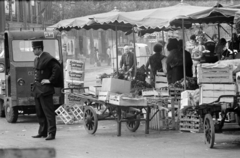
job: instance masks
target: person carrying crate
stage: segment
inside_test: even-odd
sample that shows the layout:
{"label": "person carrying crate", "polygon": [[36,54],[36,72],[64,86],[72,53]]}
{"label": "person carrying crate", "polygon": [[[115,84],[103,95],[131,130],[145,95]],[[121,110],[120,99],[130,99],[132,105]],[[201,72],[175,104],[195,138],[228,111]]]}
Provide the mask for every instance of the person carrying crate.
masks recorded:
{"label": "person carrying crate", "polygon": [[162,56],[162,51],[163,47],[160,43],[156,43],[158,44],[155,44],[153,50],[156,53],[152,55],[151,55],[148,60],[146,66],[146,71],[148,71],[149,70],[148,67],[150,66],[150,78],[151,84],[154,88],[155,86],[155,77],[157,73],[157,71],[162,72],[167,73],[166,63],[166,59],[167,59],[163,54]]}

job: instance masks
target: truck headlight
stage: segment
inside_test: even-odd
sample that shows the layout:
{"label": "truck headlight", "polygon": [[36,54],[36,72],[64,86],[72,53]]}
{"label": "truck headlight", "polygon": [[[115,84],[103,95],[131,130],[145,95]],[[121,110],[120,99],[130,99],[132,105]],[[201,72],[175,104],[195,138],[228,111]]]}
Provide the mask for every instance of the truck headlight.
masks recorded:
{"label": "truck headlight", "polygon": [[0,64],[0,72],[4,72],[5,69],[4,64]]}
{"label": "truck headlight", "polygon": [[23,86],[25,83],[25,81],[21,78],[17,80],[18,85]]}

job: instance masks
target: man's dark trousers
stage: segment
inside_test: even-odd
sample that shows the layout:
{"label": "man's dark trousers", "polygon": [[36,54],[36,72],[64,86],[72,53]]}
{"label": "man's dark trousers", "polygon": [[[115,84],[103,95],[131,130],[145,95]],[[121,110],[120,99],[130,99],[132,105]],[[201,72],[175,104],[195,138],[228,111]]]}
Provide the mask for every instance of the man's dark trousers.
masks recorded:
{"label": "man's dark trousers", "polygon": [[53,95],[49,95],[45,96],[40,96],[39,98],[35,98],[36,107],[36,111],[38,119],[40,125],[38,133],[39,135],[43,135],[47,136],[49,134],[53,134],[55,137],[56,133],[56,125],[55,110],[53,102]]}

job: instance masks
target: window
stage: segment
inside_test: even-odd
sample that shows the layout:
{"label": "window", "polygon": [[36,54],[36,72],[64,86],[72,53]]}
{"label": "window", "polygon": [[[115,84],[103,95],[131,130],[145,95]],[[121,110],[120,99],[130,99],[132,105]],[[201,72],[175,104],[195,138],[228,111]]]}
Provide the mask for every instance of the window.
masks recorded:
{"label": "window", "polygon": [[[13,40],[12,42],[13,56],[13,60],[16,61],[34,61],[35,57],[36,57],[33,52],[32,45],[32,41],[30,40],[26,41],[22,40]],[[59,52],[59,44],[57,40],[43,40],[44,46],[44,52],[48,52],[49,53],[58,60],[60,59]]]}
{"label": "window", "polygon": [[4,41],[0,39],[0,58],[4,58]]}
{"label": "window", "polygon": [[33,23],[36,23],[36,17],[37,19],[36,15],[37,17],[36,12],[36,6],[35,1],[31,1],[32,13],[32,18],[33,16],[32,20],[33,18]]}
{"label": "window", "polygon": [[21,0],[19,0],[19,21],[22,22],[23,22],[23,13],[24,7],[23,6],[24,2]]}

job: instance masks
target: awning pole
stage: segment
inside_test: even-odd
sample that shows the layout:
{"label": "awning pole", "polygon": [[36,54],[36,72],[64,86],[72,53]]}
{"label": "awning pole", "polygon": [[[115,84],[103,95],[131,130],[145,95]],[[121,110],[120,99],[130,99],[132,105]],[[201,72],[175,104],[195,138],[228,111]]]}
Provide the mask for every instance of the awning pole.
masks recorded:
{"label": "awning pole", "polygon": [[184,90],[186,90],[186,71],[185,66],[186,68],[185,59],[185,39],[184,24],[184,19],[182,19],[182,29],[183,41],[182,39],[183,42],[182,47],[183,45],[182,51],[183,49],[183,65],[184,79]]}
{"label": "awning pole", "polygon": [[136,41],[135,36],[134,27],[132,27],[133,32],[132,30],[133,35],[133,39],[134,51],[134,79],[136,76],[137,66],[137,62],[136,59],[137,61],[136,52],[136,43],[135,45]]}
{"label": "awning pole", "polygon": [[[233,42],[233,25],[229,25],[231,26],[231,41]],[[229,48],[233,50],[233,43],[232,45],[231,44],[232,48]],[[235,59],[235,54],[234,57]],[[234,53],[233,52],[233,54],[234,54]]]}
{"label": "awning pole", "polygon": [[118,37],[117,26],[115,26],[116,38],[116,63],[117,75],[119,73],[118,70]]}
{"label": "awning pole", "polygon": [[218,42],[220,39],[220,24],[218,22]]}
{"label": "awning pole", "polygon": [[114,47],[114,43],[113,30],[110,30],[111,32],[112,45],[111,58],[111,64],[114,70],[114,59],[113,61],[114,57],[113,53]]}

